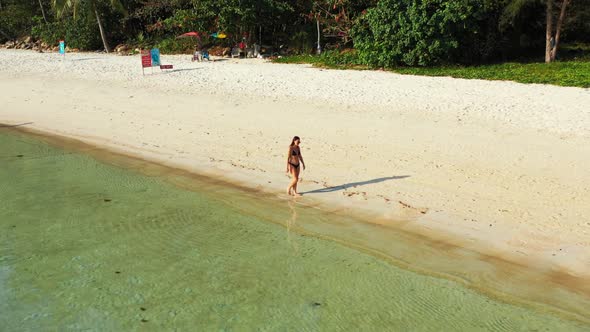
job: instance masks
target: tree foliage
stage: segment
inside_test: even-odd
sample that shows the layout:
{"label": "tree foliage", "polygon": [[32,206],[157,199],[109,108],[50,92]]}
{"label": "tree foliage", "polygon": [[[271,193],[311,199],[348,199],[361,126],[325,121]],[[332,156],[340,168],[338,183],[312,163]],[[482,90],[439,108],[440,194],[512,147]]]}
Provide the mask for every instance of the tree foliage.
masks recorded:
{"label": "tree foliage", "polygon": [[[474,61],[473,57],[480,58],[484,56],[478,47],[481,43],[485,43],[486,18],[491,12],[485,5],[483,0],[381,0],[375,8],[371,8],[360,20],[353,31],[353,36],[360,60],[365,64],[382,67],[390,67],[402,64],[411,66],[418,65],[430,65],[442,63]],[[472,56],[473,52],[480,53]]]}
{"label": "tree foliage", "polygon": [[31,1],[13,0],[0,0],[0,41],[4,41],[17,38],[27,34],[30,30],[33,24],[32,17],[37,14],[38,5]]}
{"label": "tree foliage", "polygon": [[[354,48],[358,51],[347,55],[346,62],[356,59],[372,66],[418,65],[422,66],[441,63],[471,64],[500,61],[533,55],[542,56],[545,43],[545,0],[266,0],[0,0],[0,42],[32,34],[49,43],[54,43],[57,35],[66,36],[69,45],[84,49],[108,48],[108,43],[128,43],[144,47],[159,46],[172,51],[181,51],[190,46],[190,42],[175,39],[179,34],[190,31],[198,31],[206,35],[216,32],[225,32],[230,38],[213,41],[230,46],[245,37],[250,44],[254,42],[272,47],[287,46],[293,51],[307,53],[312,51],[317,38],[316,21],[320,26],[320,41],[322,48]],[[590,42],[590,0],[570,0],[560,39],[567,43]],[[554,0],[555,23],[558,21],[561,0]],[[46,13],[47,21],[32,17],[42,17],[42,7]],[[330,59],[337,61],[336,53],[330,53]]]}

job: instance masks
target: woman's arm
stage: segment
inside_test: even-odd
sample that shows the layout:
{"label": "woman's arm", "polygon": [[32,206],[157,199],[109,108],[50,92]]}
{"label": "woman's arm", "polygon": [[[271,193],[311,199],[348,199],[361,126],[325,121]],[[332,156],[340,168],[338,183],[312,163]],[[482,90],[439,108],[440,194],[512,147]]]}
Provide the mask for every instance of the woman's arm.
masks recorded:
{"label": "woman's arm", "polygon": [[304,171],[305,169],[305,164],[301,154],[301,150],[299,150],[298,157],[299,155],[299,160],[300,160],[303,166]]}
{"label": "woman's arm", "polygon": [[290,147],[287,155],[287,163],[286,168],[287,166],[286,171],[288,174],[289,170],[289,161],[291,153],[291,149]]}

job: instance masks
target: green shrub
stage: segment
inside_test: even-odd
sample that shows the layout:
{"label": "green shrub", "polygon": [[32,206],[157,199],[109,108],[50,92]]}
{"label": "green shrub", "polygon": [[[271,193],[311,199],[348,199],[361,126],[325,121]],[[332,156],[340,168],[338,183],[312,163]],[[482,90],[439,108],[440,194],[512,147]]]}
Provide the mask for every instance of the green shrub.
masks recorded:
{"label": "green shrub", "polygon": [[57,45],[59,40],[65,40],[68,47],[83,50],[94,50],[102,48],[102,43],[97,25],[85,19],[74,19],[70,17],[64,19],[56,22],[44,23],[41,18],[35,16],[32,31],[32,36],[50,45]]}
{"label": "green shrub", "polygon": [[352,66],[361,64],[358,55],[358,51],[351,49],[340,51],[327,51],[322,53],[320,57],[320,62],[324,65],[330,67],[335,67]]}
{"label": "green shrub", "polygon": [[175,39],[177,38],[167,38],[169,39],[164,39],[159,42],[155,43],[154,47],[159,48],[162,53],[175,54],[184,54],[193,52],[197,43],[195,39],[191,38]]}
{"label": "green shrub", "polygon": [[425,66],[455,61],[462,62],[466,55],[473,58],[473,54],[466,54],[465,50],[477,50],[480,39],[485,37],[486,7],[483,0],[380,0],[376,7],[369,9],[361,18],[352,31],[355,47],[358,51],[358,58],[364,64],[377,67],[392,67],[400,65],[418,66]]}

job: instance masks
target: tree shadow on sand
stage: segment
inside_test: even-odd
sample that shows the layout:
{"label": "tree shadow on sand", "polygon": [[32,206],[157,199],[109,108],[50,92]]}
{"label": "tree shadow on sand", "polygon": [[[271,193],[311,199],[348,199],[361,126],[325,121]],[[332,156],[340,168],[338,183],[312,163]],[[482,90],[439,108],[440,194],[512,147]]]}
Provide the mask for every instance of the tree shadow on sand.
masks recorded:
{"label": "tree shadow on sand", "polygon": [[361,186],[365,185],[378,183],[391,180],[395,180],[402,179],[410,177],[409,175],[404,175],[400,176],[383,177],[365,181],[349,183],[330,187],[313,190],[301,193],[302,195],[309,194],[327,193],[332,192],[343,190],[353,187]]}

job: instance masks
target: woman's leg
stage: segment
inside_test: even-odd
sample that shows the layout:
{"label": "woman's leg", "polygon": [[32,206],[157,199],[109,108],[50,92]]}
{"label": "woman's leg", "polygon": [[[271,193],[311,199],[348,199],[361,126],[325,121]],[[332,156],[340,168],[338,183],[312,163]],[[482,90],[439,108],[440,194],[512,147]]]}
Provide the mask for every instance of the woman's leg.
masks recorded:
{"label": "woman's leg", "polygon": [[298,168],[293,167],[293,180],[292,185],[293,191],[295,196],[300,196],[300,195],[297,191],[297,186],[299,177],[300,169]]}
{"label": "woman's leg", "polygon": [[291,189],[292,191],[294,181],[293,180],[295,176],[294,173],[294,166],[293,168],[290,164],[288,167],[289,168],[289,172],[292,176],[292,179],[289,185],[287,191],[289,196],[290,194],[291,196]]}

